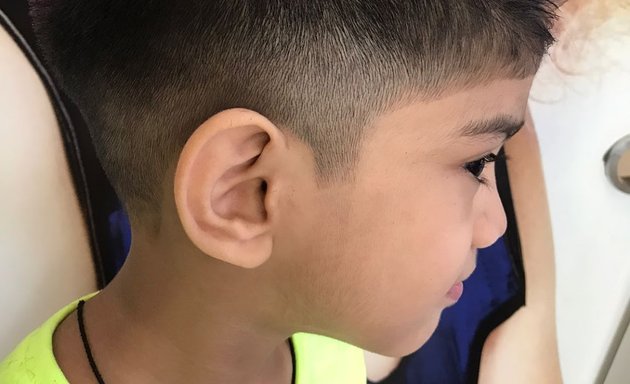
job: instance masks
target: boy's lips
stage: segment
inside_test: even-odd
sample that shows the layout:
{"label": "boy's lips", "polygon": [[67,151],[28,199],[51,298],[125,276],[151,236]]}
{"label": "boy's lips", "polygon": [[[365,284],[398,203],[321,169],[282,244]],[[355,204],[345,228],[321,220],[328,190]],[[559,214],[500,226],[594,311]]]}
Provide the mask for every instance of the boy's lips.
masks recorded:
{"label": "boy's lips", "polygon": [[451,301],[457,302],[462,295],[464,288],[463,281],[467,280],[474,272],[476,268],[476,263],[470,272],[466,274],[455,283],[449,290],[446,295]]}
{"label": "boy's lips", "polygon": [[451,287],[451,289],[447,292],[446,296],[450,299],[455,302],[458,301],[461,296],[462,296],[464,287],[463,286],[463,282],[460,281]]}

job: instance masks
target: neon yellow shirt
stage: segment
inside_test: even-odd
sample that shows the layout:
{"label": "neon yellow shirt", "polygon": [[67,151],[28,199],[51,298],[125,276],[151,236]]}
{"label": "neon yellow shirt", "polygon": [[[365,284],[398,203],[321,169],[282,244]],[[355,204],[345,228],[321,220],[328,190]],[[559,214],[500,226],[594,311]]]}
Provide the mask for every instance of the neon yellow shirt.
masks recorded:
{"label": "neon yellow shirt", "polygon": [[[366,384],[366,378],[363,354],[358,348],[326,337],[316,335],[300,333],[292,336],[296,362],[296,384]],[[56,362],[53,352],[52,339],[54,331],[64,318],[74,311],[78,303],[78,299],[58,312],[23,340],[17,347],[4,361],[0,362],[0,384],[70,384]]]}

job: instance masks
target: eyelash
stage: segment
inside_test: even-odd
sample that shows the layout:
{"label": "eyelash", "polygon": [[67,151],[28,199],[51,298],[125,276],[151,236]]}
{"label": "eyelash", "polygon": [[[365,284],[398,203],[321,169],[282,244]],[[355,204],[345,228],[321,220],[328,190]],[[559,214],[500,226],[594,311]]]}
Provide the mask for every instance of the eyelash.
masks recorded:
{"label": "eyelash", "polygon": [[498,154],[491,153],[477,160],[464,164],[463,168],[468,172],[473,175],[480,184],[484,185],[488,185],[488,179],[482,176],[483,171],[484,171],[487,164],[495,162],[500,159],[505,157],[502,151]]}

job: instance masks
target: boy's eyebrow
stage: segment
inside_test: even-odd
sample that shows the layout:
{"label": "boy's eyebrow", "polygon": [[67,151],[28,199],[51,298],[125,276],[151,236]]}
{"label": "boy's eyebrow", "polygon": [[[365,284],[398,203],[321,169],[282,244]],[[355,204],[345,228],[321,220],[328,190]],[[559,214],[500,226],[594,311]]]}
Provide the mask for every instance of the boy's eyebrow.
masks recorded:
{"label": "boy's eyebrow", "polygon": [[524,126],[525,122],[524,120],[508,116],[502,115],[490,119],[474,120],[469,122],[459,130],[459,136],[472,137],[488,135],[500,137],[507,139],[515,134]]}

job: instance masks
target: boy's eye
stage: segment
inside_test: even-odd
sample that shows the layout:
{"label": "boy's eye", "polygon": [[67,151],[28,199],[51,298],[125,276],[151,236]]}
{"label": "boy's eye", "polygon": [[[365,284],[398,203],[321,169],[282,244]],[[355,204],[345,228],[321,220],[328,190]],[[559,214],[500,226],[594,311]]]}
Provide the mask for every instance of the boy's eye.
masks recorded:
{"label": "boy's eye", "polygon": [[487,155],[480,159],[470,162],[466,163],[464,166],[465,169],[478,179],[481,182],[485,181],[480,177],[485,168],[486,164],[491,163],[496,161],[498,157],[497,155],[492,153]]}

